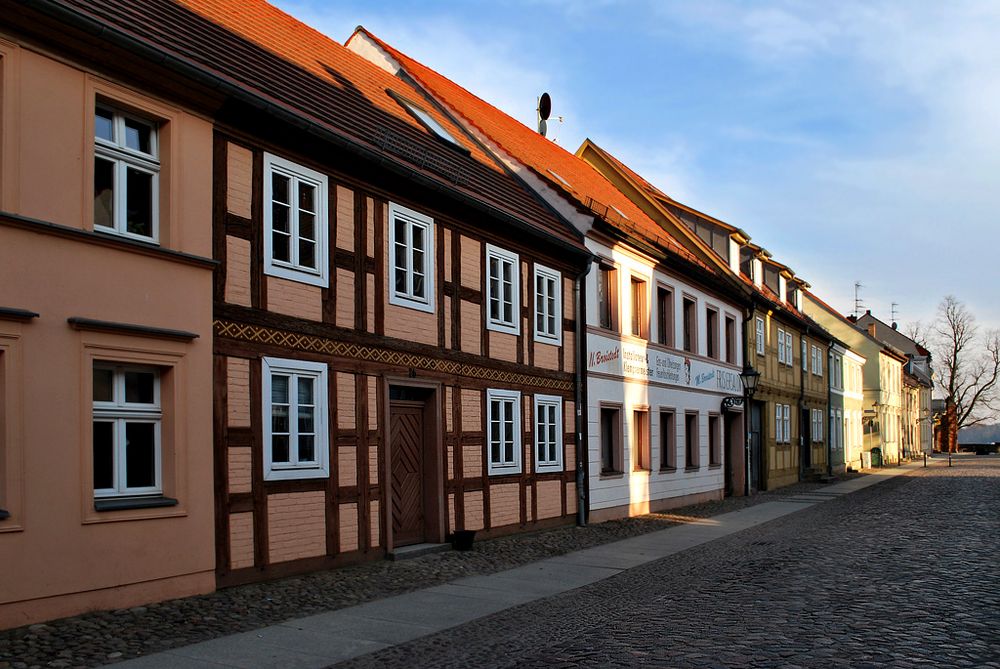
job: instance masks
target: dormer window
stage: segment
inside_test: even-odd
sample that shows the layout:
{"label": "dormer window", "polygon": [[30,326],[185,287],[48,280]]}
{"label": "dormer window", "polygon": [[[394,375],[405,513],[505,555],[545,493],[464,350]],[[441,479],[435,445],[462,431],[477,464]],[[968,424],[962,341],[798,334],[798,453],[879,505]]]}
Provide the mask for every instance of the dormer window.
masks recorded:
{"label": "dormer window", "polygon": [[440,138],[460,148],[464,148],[452,134],[450,133],[427,112],[414,104],[400,98],[396,98],[399,103],[405,109],[427,129]]}

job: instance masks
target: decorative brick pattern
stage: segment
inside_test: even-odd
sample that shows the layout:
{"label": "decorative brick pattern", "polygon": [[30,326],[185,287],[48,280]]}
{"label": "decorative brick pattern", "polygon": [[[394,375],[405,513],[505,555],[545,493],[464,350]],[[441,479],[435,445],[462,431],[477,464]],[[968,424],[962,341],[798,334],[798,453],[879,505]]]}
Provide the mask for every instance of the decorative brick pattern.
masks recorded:
{"label": "decorative brick pattern", "polygon": [[355,430],[357,425],[356,408],[356,394],[354,374],[342,372],[335,372],[338,421],[336,426],[340,429]]}
{"label": "decorative brick pattern", "polygon": [[463,446],[463,476],[466,478],[477,477],[482,474],[482,460],[484,447],[480,445],[473,445],[467,444]]}
{"label": "decorative brick pattern", "polygon": [[452,297],[444,297],[443,302],[444,331],[445,337],[444,341],[446,349],[451,349],[453,343],[452,328],[453,317],[452,316]]}
{"label": "decorative brick pattern", "polygon": [[444,228],[442,238],[443,238],[444,258],[444,275],[445,281],[452,282],[452,232],[449,228]]}
{"label": "decorative brick pattern", "polygon": [[462,432],[481,432],[483,429],[482,412],[482,391],[471,389],[461,389],[462,415]]}
{"label": "decorative brick pattern", "polygon": [[243,447],[230,447],[228,451],[228,487],[229,493],[241,493],[252,492],[252,453],[251,448]]}
{"label": "decorative brick pattern", "polygon": [[504,384],[532,385],[541,388],[558,391],[570,391],[572,387],[571,381],[545,376],[538,376],[504,371],[493,368],[457,362],[451,359],[442,359],[388,349],[345,342],[325,337],[293,333],[277,329],[222,320],[215,320],[214,325],[215,334],[219,337],[242,341],[259,342],[330,355],[377,362],[405,367],[429,370]]}
{"label": "decorative brick pattern", "polygon": [[562,496],[561,483],[558,481],[542,481],[537,483],[537,519],[542,519],[554,517],[561,515]]}
{"label": "decorative brick pattern", "polygon": [[367,417],[368,421],[367,426],[368,430],[380,430],[378,414],[378,407],[379,377],[369,375],[367,378],[367,390],[368,398]]}
{"label": "decorative brick pattern", "polygon": [[554,345],[534,342],[534,365],[541,368],[554,370],[558,370],[559,358],[559,347]]}
{"label": "decorative brick pattern", "polygon": [[324,491],[301,493],[281,493],[268,496],[268,549],[269,561],[274,563],[322,555],[326,552],[325,494]]}
{"label": "decorative brick pattern", "polygon": [[276,277],[269,277],[267,279],[267,297],[268,309],[271,311],[314,321],[322,321],[322,295],[320,287]]}
{"label": "decorative brick pattern", "polygon": [[229,538],[230,560],[230,569],[237,569],[254,566],[254,545],[253,512],[230,514],[229,519],[230,534]]}
{"label": "decorative brick pattern", "polygon": [[340,552],[347,552],[357,550],[359,546],[358,523],[358,505],[355,503],[340,505]]}
{"label": "decorative brick pattern", "polygon": [[461,285],[478,290],[480,289],[481,274],[483,261],[482,256],[481,243],[474,239],[468,237],[462,236],[460,241],[461,259]]}
{"label": "decorative brick pattern", "polygon": [[455,527],[458,529],[479,530],[484,528],[483,497],[483,491],[465,492],[464,507],[464,527]]}
{"label": "decorative brick pattern", "polygon": [[447,499],[448,515],[448,527],[446,528],[449,533],[456,529],[455,520],[456,509],[455,508],[455,494],[449,494]]}
{"label": "decorative brick pattern", "polygon": [[241,358],[227,357],[227,422],[230,427],[248,427],[250,423],[250,403],[249,360]]}
{"label": "decorative brick pattern", "polygon": [[375,276],[367,273],[366,278],[366,328],[367,332],[374,333],[376,329],[375,314],[376,291],[375,290]]}
{"label": "decorative brick pattern", "polygon": [[229,235],[226,239],[227,249],[226,253],[225,302],[250,307],[251,303],[250,281],[251,245],[250,241],[242,239]]}
{"label": "decorative brick pattern", "polygon": [[454,388],[448,385],[444,390],[445,399],[444,406],[444,414],[445,428],[447,433],[451,433],[454,432]]}
{"label": "decorative brick pattern", "polygon": [[357,449],[353,447],[339,447],[337,456],[338,468],[338,482],[340,486],[354,486],[358,484],[357,461]]}
{"label": "decorative brick pattern", "polygon": [[380,527],[381,523],[380,508],[380,502],[376,500],[370,502],[370,509],[369,514],[370,524],[369,545],[373,547],[377,547],[381,545],[380,536]]}
{"label": "decorative brick pattern", "polygon": [[336,300],[335,323],[338,327],[353,329],[355,325],[355,276],[353,272],[337,267],[336,274]]}
{"label": "decorative brick pattern", "polygon": [[387,336],[418,342],[430,345],[437,345],[438,341],[437,315],[401,306],[386,303],[384,331]]}
{"label": "decorative brick pattern", "polygon": [[336,246],[352,252],[355,248],[354,209],[354,191],[338,185],[336,191],[337,204],[336,219]]}
{"label": "decorative brick pattern", "polygon": [[518,523],[520,519],[520,498],[519,494],[520,484],[510,484],[494,485],[490,486],[490,515],[491,527],[495,528]]}
{"label": "decorative brick pattern", "polygon": [[494,359],[504,360],[510,362],[517,362],[517,345],[518,341],[515,335],[504,333],[491,331],[489,340],[490,348],[490,357]]}
{"label": "decorative brick pattern", "polygon": [[251,218],[252,186],[252,174],[253,156],[250,150],[232,143],[228,143],[227,148],[227,212],[246,218]]}
{"label": "decorative brick pattern", "polygon": [[461,315],[460,347],[462,351],[479,355],[482,351],[482,317],[479,305],[463,300],[460,305]]}
{"label": "decorative brick pattern", "polygon": [[[367,228],[366,249],[368,257],[375,257],[374,239],[375,235],[375,207],[386,207],[381,202],[377,203],[370,196],[366,200],[366,224]],[[383,208],[382,220],[387,221],[387,210]]]}

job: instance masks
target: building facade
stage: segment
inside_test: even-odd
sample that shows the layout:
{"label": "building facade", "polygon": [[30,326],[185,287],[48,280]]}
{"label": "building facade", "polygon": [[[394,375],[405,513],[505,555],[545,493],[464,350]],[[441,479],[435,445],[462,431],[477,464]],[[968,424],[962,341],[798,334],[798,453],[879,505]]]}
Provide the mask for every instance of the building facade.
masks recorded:
{"label": "building facade", "polygon": [[144,67],[123,45],[94,46],[78,12],[55,18],[20,5],[6,8],[0,34],[0,357],[0,560],[5,572],[0,589],[0,627],[12,627],[100,608],[122,608],[157,600],[208,592],[214,588],[212,473],[212,236],[212,124],[164,88],[161,69]]}

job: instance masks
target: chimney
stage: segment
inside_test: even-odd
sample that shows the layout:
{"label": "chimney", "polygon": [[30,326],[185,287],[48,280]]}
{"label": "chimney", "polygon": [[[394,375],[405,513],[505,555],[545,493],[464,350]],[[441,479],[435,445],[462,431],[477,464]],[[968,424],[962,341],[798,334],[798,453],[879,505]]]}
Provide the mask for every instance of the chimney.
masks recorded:
{"label": "chimney", "polygon": [[871,310],[869,309],[866,310],[866,315],[870,316],[871,314]]}
{"label": "chimney", "polygon": [[874,339],[876,336],[876,327],[875,323],[870,323],[868,326],[868,332]]}

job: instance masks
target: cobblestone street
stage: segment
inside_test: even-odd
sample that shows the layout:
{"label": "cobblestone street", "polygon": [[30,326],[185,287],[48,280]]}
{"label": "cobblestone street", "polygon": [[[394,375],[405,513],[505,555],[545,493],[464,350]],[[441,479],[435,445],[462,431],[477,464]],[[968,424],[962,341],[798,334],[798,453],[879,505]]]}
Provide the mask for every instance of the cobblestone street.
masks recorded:
{"label": "cobblestone street", "polygon": [[934,465],[740,533],[631,570],[590,586],[509,610],[448,631],[337,665],[353,667],[565,667],[588,666],[744,667],[1000,667],[1000,457],[959,457],[949,469],[938,459]]}

